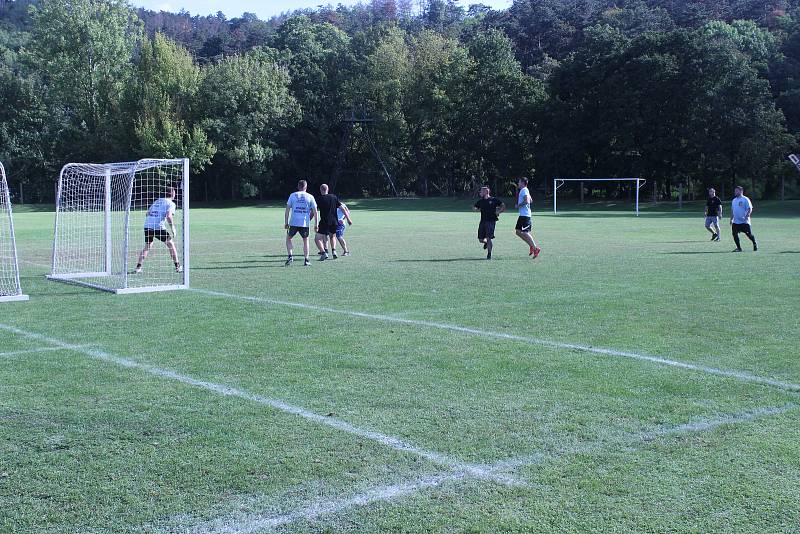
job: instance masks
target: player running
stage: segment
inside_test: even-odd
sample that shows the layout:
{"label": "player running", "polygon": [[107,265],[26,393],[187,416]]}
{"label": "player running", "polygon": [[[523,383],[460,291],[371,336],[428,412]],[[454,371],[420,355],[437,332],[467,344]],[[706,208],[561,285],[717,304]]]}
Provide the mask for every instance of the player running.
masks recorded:
{"label": "player running", "polygon": [[319,261],[324,261],[330,258],[325,247],[326,241],[330,240],[331,253],[334,260],[338,257],[335,246],[336,244],[336,236],[338,224],[337,210],[343,206],[337,196],[329,193],[329,188],[327,184],[321,184],[320,189],[321,195],[318,202],[319,212],[318,226],[316,230],[316,234],[315,241],[320,253]]}
{"label": "player running", "polygon": [[532,198],[528,189],[528,180],[525,178],[520,178],[518,182],[518,193],[516,207],[519,211],[519,215],[516,226],[516,235],[529,245],[529,253],[535,260],[539,255],[541,250],[536,244],[531,234],[532,228],[532,213],[531,208]]}
{"label": "player running", "polygon": [[708,197],[705,212],[705,228],[712,233],[711,241],[720,241],[720,234],[719,221],[722,215],[722,202],[720,198],[716,196],[715,188],[710,188],[708,191]]}
{"label": "player running", "polygon": [[[180,263],[173,238],[177,235],[173,218],[176,210],[175,198],[176,192],[174,187],[167,187],[165,196],[156,200],[148,209],[144,224],[144,231],[145,245],[140,254],[134,273],[139,275],[142,271],[142,266],[144,261],[149,255],[154,239],[158,239],[166,245],[178,274],[184,271]],[[169,223],[171,233],[166,230],[166,223]]]}
{"label": "player running", "polygon": [[292,240],[295,235],[299,233],[303,241],[304,261],[304,266],[310,266],[309,257],[309,244],[310,226],[311,220],[317,218],[317,209],[316,202],[313,196],[306,192],[307,184],[306,180],[300,180],[297,185],[297,191],[289,197],[285,211],[285,229],[287,230],[286,245],[288,257],[284,265],[288,266],[293,263],[293,247]]}
{"label": "player running", "polygon": [[487,260],[492,260],[492,250],[493,246],[492,241],[495,237],[494,232],[499,216],[506,208],[505,204],[499,199],[495,197],[491,197],[489,186],[483,186],[480,191],[480,198],[473,207],[473,211],[480,211],[481,215],[478,231],[478,240],[483,244],[483,248],[487,251]]}
{"label": "player running", "polygon": [[757,252],[758,248],[756,240],[751,230],[751,221],[750,217],[753,210],[753,206],[751,200],[747,197],[743,195],[743,187],[737,186],[735,189],[735,197],[732,202],[732,212],[730,221],[732,230],[733,239],[736,245],[736,249],[732,252],[742,252],[739,236],[739,232],[743,232],[753,244],[753,250]]}
{"label": "player running", "polygon": [[341,205],[337,210],[337,221],[336,238],[343,250],[343,256],[349,256],[349,251],[344,236],[346,228],[345,221],[348,225],[352,225],[351,214],[347,206],[342,202]]}

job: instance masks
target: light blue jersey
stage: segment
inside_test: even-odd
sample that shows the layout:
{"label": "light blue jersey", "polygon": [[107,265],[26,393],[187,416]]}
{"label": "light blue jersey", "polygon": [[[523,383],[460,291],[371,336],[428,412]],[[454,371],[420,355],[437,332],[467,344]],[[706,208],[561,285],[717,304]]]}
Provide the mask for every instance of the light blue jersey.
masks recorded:
{"label": "light blue jersey", "polygon": [[732,216],[734,224],[750,224],[750,219],[747,215],[747,211],[752,210],[752,203],[748,197],[742,195],[742,196],[734,198],[732,202]]}
{"label": "light blue jersey", "polygon": [[292,194],[287,201],[287,205],[290,209],[290,213],[289,226],[296,227],[306,228],[310,227],[311,211],[316,209],[316,202],[313,196],[306,192],[299,191]]}
{"label": "light blue jersey", "polygon": [[159,230],[165,230],[165,220],[170,216],[174,215],[176,208],[176,204],[171,200],[167,198],[160,198],[151,205],[147,212],[144,224],[144,229]]}

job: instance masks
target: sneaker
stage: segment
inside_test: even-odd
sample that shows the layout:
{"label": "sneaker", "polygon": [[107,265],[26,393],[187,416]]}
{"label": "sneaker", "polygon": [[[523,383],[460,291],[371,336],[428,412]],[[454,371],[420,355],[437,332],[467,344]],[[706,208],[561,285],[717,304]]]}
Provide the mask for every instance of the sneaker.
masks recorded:
{"label": "sneaker", "polygon": [[285,265],[285,266],[289,266],[293,263],[293,259],[294,258],[290,257],[286,260]]}
{"label": "sneaker", "polygon": [[541,248],[537,247],[536,246],[533,250],[533,259],[539,258],[538,257],[541,252]]}
{"label": "sneaker", "polygon": [[484,250],[488,249],[488,243],[486,242],[483,243],[483,248]]}
{"label": "sneaker", "polygon": [[343,254],[344,257],[345,255],[345,257],[350,255],[349,251],[345,251]]}
{"label": "sneaker", "polygon": [[487,260],[491,260],[492,258],[492,253],[490,252],[488,253],[487,254],[486,260],[487,258]]}
{"label": "sneaker", "polygon": [[178,273],[182,273],[184,269],[183,270],[183,266],[179,265],[175,267],[175,272]]}
{"label": "sneaker", "polygon": [[710,241],[716,241],[718,236],[716,233],[713,233]]}
{"label": "sneaker", "polygon": [[133,274],[141,274],[142,272],[142,267],[136,267],[133,272]]}
{"label": "sneaker", "polygon": [[332,259],[337,259],[338,257],[337,253],[334,251],[332,254]]}
{"label": "sneaker", "polygon": [[328,259],[328,257],[327,253],[323,253],[319,258],[319,261],[324,261]]}
{"label": "sneaker", "polygon": [[733,252],[742,252],[742,249],[741,248],[737,248],[732,251]]}
{"label": "sneaker", "polygon": [[753,245],[753,251],[758,251],[758,246],[755,242]]}
{"label": "sneaker", "polygon": [[718,242],[720,241],[720,235],[718,234],[717,233],[715,239],[713,239],[713,241]]}
{"label": "sneaker", "polygon": [[534,255],[535,249],[537,247],[531,246],[530,248],[529,255]]}
{"label": "sneaker", "polygon": [[312,265],[311,264],[310,261],[306,258],[304,261],[304,267],[308,267]]}

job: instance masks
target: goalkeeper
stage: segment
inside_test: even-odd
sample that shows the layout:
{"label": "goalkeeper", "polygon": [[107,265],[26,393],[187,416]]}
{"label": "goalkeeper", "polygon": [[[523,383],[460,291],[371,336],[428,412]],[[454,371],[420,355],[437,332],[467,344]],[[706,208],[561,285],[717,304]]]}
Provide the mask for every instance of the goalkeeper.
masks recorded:
{"label": "goalkeeper", "polygon": [[[139,256],[138,262],[134,273],[138,274],[142,272],[142,265],[151,250],[154,239],[158,239],[166,245],[175,266],[175,271],[179,273],[183,271],[174,242],[176,231],[173,218],[176,210],[176,205],[174,201],[176,194],[174,187],[167,187],[166,196],[158,199],[148,209],[145,220],[144,229],[145,245]],[[166,231],[166,223],[169,223],[171,232]]]}

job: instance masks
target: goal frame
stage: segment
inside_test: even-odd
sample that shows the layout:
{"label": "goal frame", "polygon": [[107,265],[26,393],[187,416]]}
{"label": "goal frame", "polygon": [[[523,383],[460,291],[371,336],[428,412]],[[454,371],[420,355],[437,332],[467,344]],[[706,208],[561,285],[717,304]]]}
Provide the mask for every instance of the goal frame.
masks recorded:
{"label": "goal frame", "polygon": [[566,182],[607,182],[611,181],[624,182],[635,182],[635,215],[637,218],[640,214],[640,191],[646,183],[645,179],[636,177],[632,178],[553,178],[553,213],[557,215],[557,193],[560,188],[564,186]]}
{"label": "goal frame", "polygon": [[11,266],[14,270],[14,280],[17,295],[0,295],[0,302],[11,302],[28,301],[30,297],[22,292],[19,269],[18,251],[17,251],[13,218],[13,212],[8,184],[5,169],[1,161],[0,164],[0,193],[4,198],[2,199],[8,207],[8,216],[11,256],[12,261]]}
{"label": "goal frame", "polygon": [[[189,158],[171,159],[160,159],[148,158],[132,162],[123,162],[98,164],[105,167],[104,238],[106,248],[104,261],[106,270],[102,272],[84,272],[61,274],[55,274],[57,265],[56,255],[58,242],[60,206],[65,171],[72,166],[92,164],[70,163],[63,166],[59,174],[56,202],[56,211],[51,274],[47,275],[47,279],[91,288],[116,294],[132,294],[184,290],[190,288],[190,241],[189,222],[190,218],[189,199]],[[159,164],[178,164],[182,164],[181,197],[181,217],[180,228],[182,244],[183,268],[181,284],[160,285],[129,287],[128,282],[130,276],[129,253],[131,244],[130,233],[130,215],[133,189],[132,185],[136,174],[140,170],[150,168]],[[129,177],[131,184],[127,191],[126,206],[126,213],[124,221],[122,260],[122,288],[112,288],[82,280],[82,278],[93,278],[114,275],[111,271],[112,259],[112,249],[111,170],[116,166],[130,166]]]}

